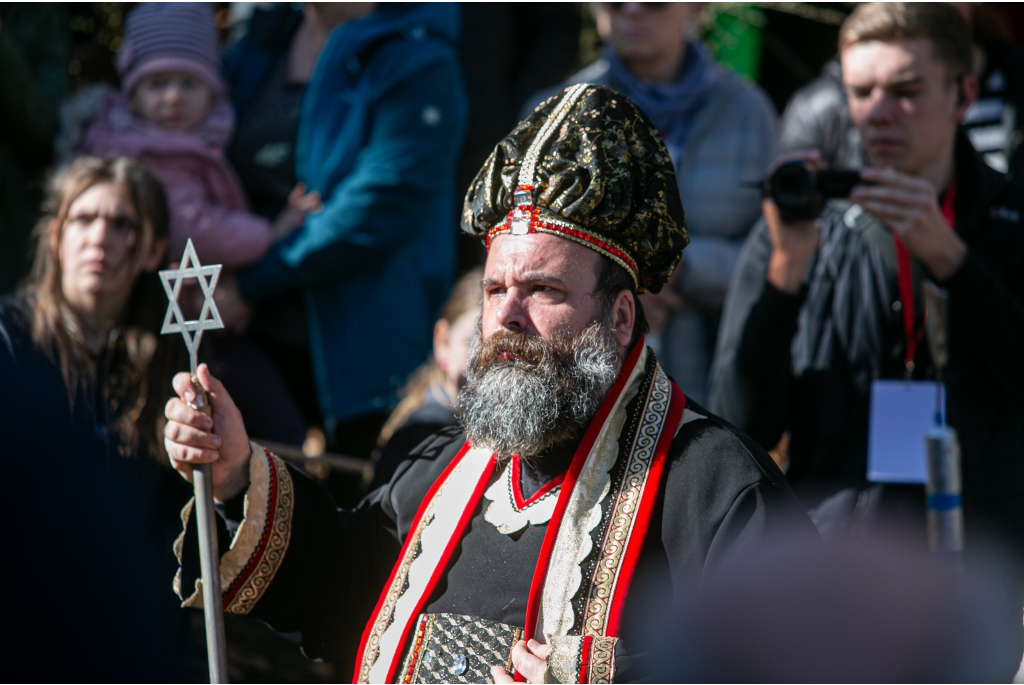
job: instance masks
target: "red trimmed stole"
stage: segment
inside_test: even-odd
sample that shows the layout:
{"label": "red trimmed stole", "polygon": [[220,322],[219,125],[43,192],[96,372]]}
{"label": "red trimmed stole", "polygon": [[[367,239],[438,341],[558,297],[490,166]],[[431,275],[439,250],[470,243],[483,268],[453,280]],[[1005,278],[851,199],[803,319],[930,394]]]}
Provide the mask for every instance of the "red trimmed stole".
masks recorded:
{"label": "red trimmed stole", "polygon": [[[641,340],[627,358],[620,373],[584,435],[567,472],[541,548],[528,599],[524,640],[545,632],[539,625],[546,585],[552,573],[552,558],[567,511],[587,506],[592,516],[616,516],[615,524],[607,527],[603,540],[593,551],[602,567],[601,582],[583,578],[587,593],[583,617],[567,617],[558,632],[582,630],[582,634],[597,637],[617,635],[621,612],[650,521],[670,443],[679,425],[686,399],[655,362],[654,374],[645,373],[649,353]],[[395,566],[363,635],[353,682],[394,682],[416,620],[435,588],[495,472],[494,456],[467,443],[429,490],[416,515]],[[622,431],[626,401],[642,391],[639,420],[628,452],[618,453],[619,433],[612,433],[610,426]],[[628,459],[614,489],[599,499],[588,493],[588,479],[609,478],[609,472],[623,455]]]}

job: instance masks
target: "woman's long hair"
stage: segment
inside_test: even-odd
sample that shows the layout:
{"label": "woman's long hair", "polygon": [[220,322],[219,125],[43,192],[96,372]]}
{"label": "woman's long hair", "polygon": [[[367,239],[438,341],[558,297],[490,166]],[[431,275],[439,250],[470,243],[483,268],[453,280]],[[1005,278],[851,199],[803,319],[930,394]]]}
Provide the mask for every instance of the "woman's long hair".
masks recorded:
{"label": "woman's long hair", "polygon": [[[83,156],[55,176],[50,185],[44,205],[44,214],[35,230],[36,246],[34,266],[20,293],[31,315],[33,342],[60,370],[72,409],[76,396],[95,398],[97,368],[85,344],[77,318],[64,298],[59,248],[72,203],[87,190],[97,184],[112,183],[122,187],[138,220],[131,229],[129,259],[138,260],[142,231],[151,230],[154,241],[167,237],[170,213],[161,183],[141,164],[125,157],[102,159]],[[156,413],[160,408],[155,385],[150,380],[159,343],[158,329],[162,318],[162,294],[157,275],[143,273],[137,278],[128,301],[124,320],[120,322],[118,346],[122,345],[127,359],[107,380],[108,393],[117,410],[108,431],[117,436],[122,453],[134,453],[140,440],[139,424],[151,429],[142,434],[154,454],[160,454],[156,432]],[[105,407],[96,407],[97,412],[105,412]]]}

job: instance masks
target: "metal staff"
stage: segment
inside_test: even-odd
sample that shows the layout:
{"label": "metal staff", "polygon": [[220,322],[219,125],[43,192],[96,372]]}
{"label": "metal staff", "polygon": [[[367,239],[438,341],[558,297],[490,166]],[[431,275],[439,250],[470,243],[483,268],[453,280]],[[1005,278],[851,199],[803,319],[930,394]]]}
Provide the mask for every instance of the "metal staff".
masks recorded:
{"label": "metal staff", "polygon": [[[169,301],[161,333],[181,333],[189,353],[191,378],[196,400],[188,405],[210,417],[213,413],[206,392],[197,378],[197,352],[204,330],[220,329],[224,326],[213,298],[213,293],[221,271],[221,265],[201,266],[191,241],[188,240],[178,269],[160,271],[160,277]],[[210,683],[227,683],[227,659],[219,565],[219,552],[210,463],[193,467],[195,504],[200,548],[200,558],[210,679]],[[201,311],[197,320],[186,320],[178,301],[183,282],[190,278],[197,279],[204,297]]]}

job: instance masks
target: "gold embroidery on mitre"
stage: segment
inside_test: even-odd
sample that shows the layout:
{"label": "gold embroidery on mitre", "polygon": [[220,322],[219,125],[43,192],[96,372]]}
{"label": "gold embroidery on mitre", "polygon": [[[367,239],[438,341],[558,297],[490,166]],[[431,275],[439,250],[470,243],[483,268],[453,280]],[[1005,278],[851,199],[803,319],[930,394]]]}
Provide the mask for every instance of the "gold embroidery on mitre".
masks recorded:
{"label": "gold embroidery on mitre", "polygon": [[590,84],[583,83],[574,86],[568,90],[562,100],[547,119],[531,143],[523,160],[518,178],[518,188],[533,188],[536,165],[543,147],[555,133],[567,115],[570,108],[576,103]]}

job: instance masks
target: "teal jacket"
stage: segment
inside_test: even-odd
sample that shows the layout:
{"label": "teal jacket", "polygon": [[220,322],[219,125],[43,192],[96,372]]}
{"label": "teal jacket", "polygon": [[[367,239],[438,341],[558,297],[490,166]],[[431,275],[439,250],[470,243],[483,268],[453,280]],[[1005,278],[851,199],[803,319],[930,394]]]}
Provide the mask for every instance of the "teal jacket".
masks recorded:
{"label": "teal jacket", "polygon": [[[457,227],[455,172],[469,113],[457,57],[458,8],[450,4],[388,5],[365,17],[340,26],[328,37],[303,102],[296,145],[297,178],[323,196],[324,211],[309,217],[303,227],[274,245],[262,260],[239,275],[243,297],[252,302],[296,288],[303,289],[320,406],[329,424],[391,407],[406,376],[430,355],[432,325],[453,281]],[[286,51],[289,40],[262,40],[255,26],[226,56],[225,69],[237,107],[244,108],[270,67]],[[254,16],[253,21],[274,21],[290,34],[297,22],[296,11],[285,6]]]}

